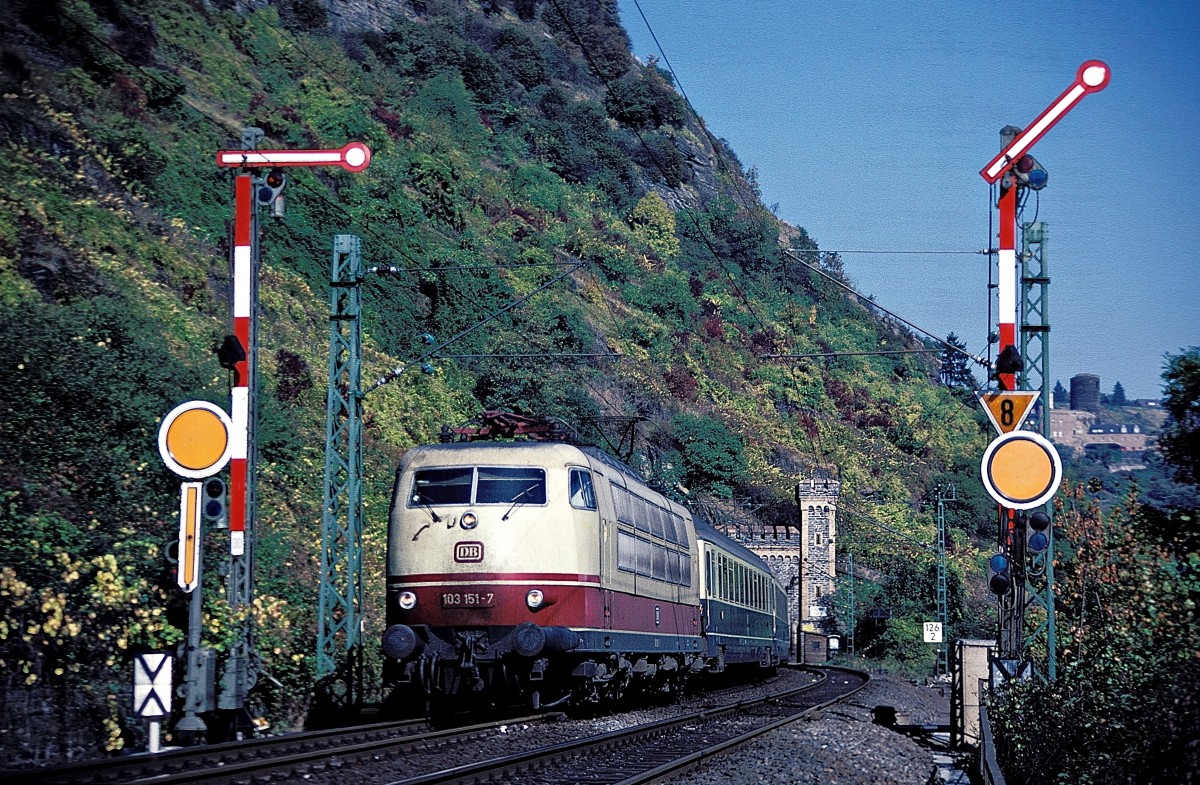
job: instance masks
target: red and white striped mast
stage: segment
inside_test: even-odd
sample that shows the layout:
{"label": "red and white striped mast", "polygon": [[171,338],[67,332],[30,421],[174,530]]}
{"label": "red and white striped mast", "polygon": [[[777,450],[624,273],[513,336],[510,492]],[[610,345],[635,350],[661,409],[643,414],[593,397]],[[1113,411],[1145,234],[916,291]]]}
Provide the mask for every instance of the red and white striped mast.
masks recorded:
{"label": "red and white striped mast", "polygon": [[[234,432],[230,468],[229,507],[231,554],[244,554],[246,528],[251,516],[250,501],[253,497],[253,478],[248,470],[250,432],[253,424],[254,406],[251,396],[255,365],[252,338],[254,334],[257,305],[256,270],[257,217],[255,206],[260,200],[256,198],[254,176],[248,171],[236,175],[234,184],[235,208],[232,256],[232,316],[234,336],[242,349],[231,358],[235,378],[231,393],[231,417]],[[352,142],[339,149],[323,150],[224,150],[217,153],[217,165],[222,168],[257,169],[277,169],[285,167],[339,166],[350,172],[362,171],[370,164],[370,149],[362,142]],[[262,133],[248,128],[243,143],[250,147]],[[270,197],[275,198],[283,183],[281,178]],[[269,175],[262,188],[272,189]]]}
{"label": "red and white striped mast", "polygon": [[[222,366],[235,371],[229,410],[231,421],[228,500],[231,559],[226,598],[235,609],[248,607],[253,598],[253,536],[255,497],[254,441],[256,428],[258,227],[256,206],[271,205],[282,215],[280,193],[286,183],[283,167],[339,166],[350,172],[360,172],[370,164],[371,150],[362,142],[351,142],[339,149],[317,150],[255,150],[264,133],[258,128],[246,128],[242,135],[242,149],[217,151],[217,167],[240,169],[234,180],[234,214],[232,250],[232,310],[233,336],[226,340],[219,353]],[[224,665],[218,709],[241,709],[257,675],[251,629],[247,620],[238,639],[232,644]],[[255,176],[254,170],[267,169],[266,176]]]}
{"label": "red and white striped mast", "polygon": [[[1017,266],[1016,245],[1018,197],[1019,186],[1039,188],[1045,185],[1045,173],[1029,153],[1038,140],[1086,95],[1104,89],[1112,77],[1108,65],[1098,60],[1089,60],[1079,67],[1074,82],[1024,130],[1009,126],[1001,130],[1003,149],[979,173],[990,184],[1000,183],[998,249],[998,301],[999,353],[996,363],[997,379],[1002,393],[1017,391],[1016,372],[1022,365],[1021,353],[1017,345]],[[1023,579],[1017,583],[1012,597],[998,604],[998,662],[1008,662],[1015,676],[1024,643],[1025,584]],[[997,558],[1007,565],[1014,552],[1020,553],[1017,528],[1016,506],[1005,502],[1000,494],[994,494],[998,502],[999,529]],[[1054,675],[1054,634],[1052,588],[1052,554],[1045,567],[1046,592],[1051,598],[1046,606],[1050,677]],[[1044,504],[1053,493],[1052,488],[1048,496],[1037,500],[1037,504]],[[1047,441],[1046,446],[1056,461],[1057,455]],[[1018,438],[1009,433],[992,445],[1010,437]],[[1048,487],[1056,488],[1059,481],[1055,480]],[[985,453],[984,472],[989,459]],[[1034,183],[1033,174],[1041,181]]]}
{"label": "red and white striped mast", "polygon": [[248,514],[247,494],[250,396],[251,362],[252,349],[251,332],[254,268],[254,243],[257,234],[252,175],[240,174],[235,177],[234,190],[235,206],[232,257],[232,312],[233,334],[242,349],[233,359],[234,382],[231,391],[231,420],[233,425],[229,497],[230,551],[233,556],[243,555]]}
{"label": "red and white striped mast", "polygon": [[[1023,131],[1018,131],[1015,136],[991,162],[981,170],[981,176],[988,182],[993,184],[1010,174],[1018,162],[1027,155],[1038,140],[1087,94],[1101,90],[1109,83],[1111,73],[1107,65],[1099,60],[1090,60],[1080,65],[1074,82]],[[1001,355],[1010,347],[1016,352],[1017,280],[1016,235],[1017,189],[1014,182],[1006,186],[1003,182],[999,202],[998,293],[999,349]],[[1001,390],[1016,390],[1015,373],[1000,373],[999,378]]]}

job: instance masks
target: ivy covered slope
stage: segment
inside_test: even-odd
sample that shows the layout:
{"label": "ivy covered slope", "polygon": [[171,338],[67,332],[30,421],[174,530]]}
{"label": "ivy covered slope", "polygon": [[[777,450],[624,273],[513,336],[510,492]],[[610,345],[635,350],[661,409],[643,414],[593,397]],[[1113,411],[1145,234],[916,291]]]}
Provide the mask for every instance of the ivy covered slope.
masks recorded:
{"label": "ivy covered slope", "polygon": [[[83,750],[124,745],[129,650],[172,645],[183,638],[183,601],[161,549],[177,528],[178,482],[156,455],[157,425],[171,407],[194,398],[226,405],[230,380],[212,351],[229,329],[230,174],[215,167],[215,151],[235,147],[244,126],[264,129],[263,147],[326,148],[361,139],[374,151],[367,171],[290,169],[285,219],[262,221],[260,463],[256,612],[264,678],[254,699],[282,727],[301,721],[311,692],[323,462],[331,236],[358,234],[365,264],[401,270],[364,283],[367,383],[422,353],[418,335],[456,336],[578,263],[577,271],[455,342],[446,354],[500,356],[439,361],[434,375],[406,374],[366,398],[367,641],[376,640],[387,500],[394,466],[403,450],[489,408],[560,418],[580,427],[594,415],[644,416],[634,461],[657,480],[721,511],[752,507],[766,523],[794,521],[793,485],[821,466],[841,471],[846,531],[859,533],[864,564],[914,583],[880,604],[893,609],[895,654],[928,657],[903,627],[929,614],[933,596],[921,552],[905,551],[879,524],[932,544],[929,489],[953,481],[960,491],[951,516],[953,584],[980,583],[969,536],[990,523],[974,474],[987,437],[972,409],[931,381],[938,369],[920,354],[793,361],[767,355],[912,349],[917,341],[844,292],[839,261],[761,207],[752,173],[688,111],[660,69],[634,62],[610,1],[392,2],[394,16],[357,29],[313,0],[266,5],[231,2],[16,0],[0,8],[5,37],[0,58],[0,352],[4,365],[0,449],[0,653],[6,723],[31,723],[29,706],[52,706],[37,721]],[[233,621],[211,570],[204,642],[222,648]],[[102,739],[90,739],[80,713],[108,723]],[[621,360],[552,356],[610,353]]]}

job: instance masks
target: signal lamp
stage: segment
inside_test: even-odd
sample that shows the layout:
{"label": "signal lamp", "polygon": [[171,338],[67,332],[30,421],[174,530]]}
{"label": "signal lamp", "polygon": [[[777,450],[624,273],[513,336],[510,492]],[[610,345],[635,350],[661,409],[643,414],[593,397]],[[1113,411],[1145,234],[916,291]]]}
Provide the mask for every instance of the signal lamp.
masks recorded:
{"label": "signal lamp", "polygon": [[1049,535],[1047,531],[1051,524],[1051,517],[1043,511],[1038,511],[1028,516],[1026,523],[1026,545],[1028,550],[1035,553],[1040,553],[1046,550],[1050,545]]}
{"label": "signal lamp", "polygon": [[417,597],[415,593],[410,591],[403,591],[398,596],[398,604],[401,609],[407,611],[412,610],[417,604]]}
{"label": "signal lamp", "polygon": [[228,529],[228,517],[227,490],[225,482],[218,477],[210,477],[203,482],[202,518],[205,522],[218,529]]}
{"label": "signal lamp", "polygon": [[237,337],[233,335],[227,335],[220,346],[216,351],[220,367],[230,370],[235,370],[237,364],[246,360],[247,356],[244,348]]}
{"label": "signal lamp", "polygon": [[1012,585],[1011,562],[1007,556],[998,553],[991,556],[988,561],[988,584],[990,591],[998,596],[1007,594]]}
{"label": "signal lamp", "polygon": [[459,522],[461,527],[467,531],[476,527],[478,523],[478,518],[474,513],[466,512],[461,517]]}
{"label": "signal lamp", "polygon": [[1013,164],[1013,170],[1019,186],[1029,188],[1033,190],[1040,190],[1048,184],[1048,173],[1032,155],[1025,154]]}
{"label": "signal lamp", "polygon": [[1008,345],[998,356],[995,363],[995,370],[997,374],[1016,374],[1021,372],[1024,366],[1018,349],[1013,345]]}
{"label": "signal lamp", "polygon": [[266,176],[257,189],[256,198],[258,204],[265,206],[274,203],[286,184],[286,176],[281,168],[273,168]]}
{"label": "signal lamp", "polygon": [[531,589],[526,596],[526,601],[527,607],[531,610],[536,610],[542,606],[544,602],[544,595],[542,591],[537,589]]}

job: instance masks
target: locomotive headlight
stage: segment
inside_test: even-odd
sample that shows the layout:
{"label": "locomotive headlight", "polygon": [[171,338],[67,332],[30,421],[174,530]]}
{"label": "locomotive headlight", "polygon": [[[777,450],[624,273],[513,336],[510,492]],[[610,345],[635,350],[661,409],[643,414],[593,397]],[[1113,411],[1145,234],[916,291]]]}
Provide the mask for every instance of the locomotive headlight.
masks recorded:
{"label": "locomotive headlight", "polygon": [[415,593],[410,591],[403,591],[398,596],[398,604],[401,609],[407,611],[412,610],[417,604],[417,597]]}
{"label": "locomotive headlight", "polygon": [[531,589],[526,596],[526,601],[527,607],[531,610],[536,610],[542,606],[544,602],[544,595],[542,591],[537,589]]}
{"label": "locomotive headlight", "polygon": [[477,526],[478,522],[477,516],[471,512],[465,512],[460,519],[460,525],[463,529],[468,530],[475,528]]}

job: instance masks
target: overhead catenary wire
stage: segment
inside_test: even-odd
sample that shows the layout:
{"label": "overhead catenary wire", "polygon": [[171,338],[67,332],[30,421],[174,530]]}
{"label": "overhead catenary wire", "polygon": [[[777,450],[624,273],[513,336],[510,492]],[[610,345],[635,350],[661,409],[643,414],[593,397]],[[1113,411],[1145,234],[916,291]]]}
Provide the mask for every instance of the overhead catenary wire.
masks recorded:
{"label": "overhead catenary wire", "polygon": [[[879,310],[896,319],[912,329],[930,338],[948,350],[960,353],[974,362],[985,367],[989,365],[986,360],[971,354],[965,350],[924,329],[864,296],[836,277],[796,256],[793,249],[780,249],[784,254],[827,279],[848,292],[870,303],[871,307]],[[819,253],[815,251],[803,251],[807,253]]]}
{"label": "overhead catenary wire", "polygon": [[408,368],[416,366],[440,353],[444,348],[450,345],[514,308],[585,266],[581,263],[546,282],[528,294],[499,309],[473,325],[463,330],[431,349],[423,355],[404,365],[397,367],[361,393],[363,398],[380,387],[400,377]]}
{"label": "overhead catenary wire", "polygon": [[[986,255],[992,253],[992,249],[987,249],[936,250],[916,249],[820,249],[819,253],[832,254],[909,254],[932,255],[938,254],[955,255]],[[807,251],[814,249],[801,249]]]}
{"label": "overhead catenary wire", "polygon": [[599,353],[564,352],[560,353],[486,353],[464,354],[434,355],[434,359],[480,359],[503,358],[524,358],[552,360],[562,358],[594,358],[620,360],[627,359],[625,355],[614,353]]}
{"label": "overhead catenary wire", "polygon": [[885,356],[919,354],[941,354],[944,350],[936,349],[911,349],[905,350],[857,351],[833,352],[825,352],[801,354],[764,354],[763,358],[774,359],[800,359],[823,358],[854,356]]}

